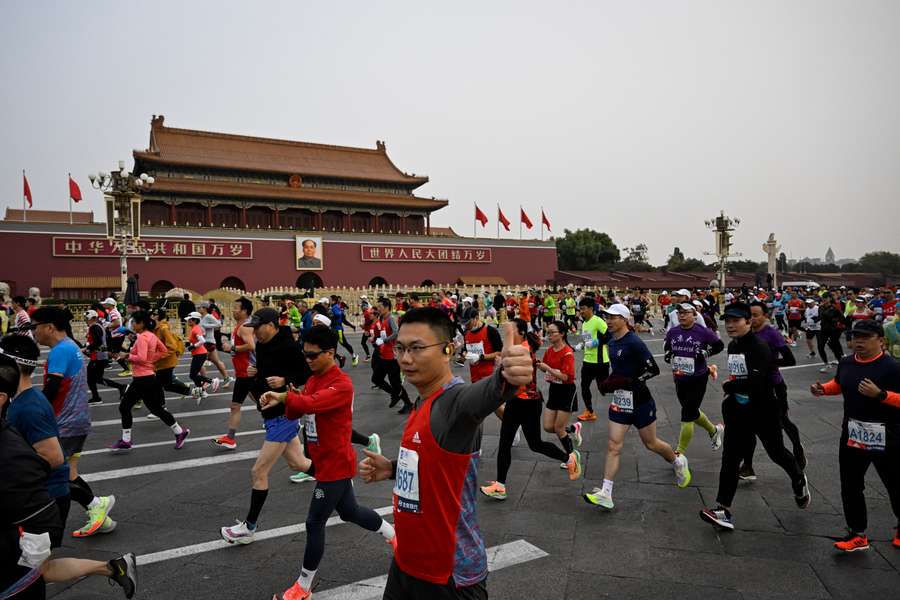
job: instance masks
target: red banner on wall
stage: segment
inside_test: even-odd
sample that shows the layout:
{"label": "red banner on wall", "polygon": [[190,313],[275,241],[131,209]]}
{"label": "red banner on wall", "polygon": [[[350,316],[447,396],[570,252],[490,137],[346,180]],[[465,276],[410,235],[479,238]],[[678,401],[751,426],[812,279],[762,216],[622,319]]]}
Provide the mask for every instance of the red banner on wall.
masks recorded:
{"label": "red banner on wall", "polygon": [[[219,241],[156,239],[145,239],[138,242],[136,255],[147,255],[153,258],[225,259],[253,259],[253,247],[251,241]],[[103,238],[71,237],[52,237],[53,257],[77,257],[81,258],[92,257],[106,258],[119,256],[121,247],[118,242],[113,242]]]}
{"label": "red banner on wall", "polygon": [[361,260],[367,262],[438,262],[461,263],[492,263],[492,248],[477,248],[438,246],[381,245],[365,245],[360,246],[361,252]]}

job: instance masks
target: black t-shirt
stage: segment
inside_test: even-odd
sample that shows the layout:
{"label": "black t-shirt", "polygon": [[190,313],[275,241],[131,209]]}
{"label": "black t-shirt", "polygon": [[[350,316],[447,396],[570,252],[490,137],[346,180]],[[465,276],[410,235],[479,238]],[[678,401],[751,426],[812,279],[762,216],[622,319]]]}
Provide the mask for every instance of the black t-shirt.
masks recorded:
{"label": "black t-shirt", "polygon": [[0,517],[4,528],[16,524],[52,502],[48,492],[48,481],[51,469],[48,463],[36,453],[20,433],[4,419],[0,423]]}
{"label": "black t-shirt", "polygon": [[[263,393],[271,389],[266,382],[266,378],[276,376],[284,378],[286,385],[273,391],[282,392],[287,391],[287,384],[292,384],[296,387],[302,387],[312,373],[301,349],[294,340],[289,327],[282,326],[273,338],[265,343],[256,342],[256,362],[257,374],[254,380],[254,392],[258,410],[259,406],[258,400]],[[284,414],[284,404],[279,404],[261,411],[264,419],[272,419]]]}
{"label": "black t-shirt", "polygon": [[889,405],[876,398],[872,398],[862,395],[857,388],[862,379],[868,378],[881,389],[890,392],[900,392],[900,363],[884,353],[880,357],[870,362],[860,362],[853,356],[844,356],[839,363],[834,380],[840,385],[844,401],[844,413],[843,430],[846,435],[848,418],[871,423],[882,423],[886,424],[887,443],[893,445],[900,442],[900,408]]}

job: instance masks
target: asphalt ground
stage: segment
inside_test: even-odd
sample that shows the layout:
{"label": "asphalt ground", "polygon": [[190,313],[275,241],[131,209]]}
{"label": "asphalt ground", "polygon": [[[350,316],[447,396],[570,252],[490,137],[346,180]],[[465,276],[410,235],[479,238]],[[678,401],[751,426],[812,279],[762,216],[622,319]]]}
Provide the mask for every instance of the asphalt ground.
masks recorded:
{"label": "asphalt ground", "polygon": [[[584,479],[572,483],[557,463],[530,452],[524,442],[514,449],[506,502],[478,497],[478,517],[493,561],[488,586],[491,598],[642,598],[663,599],[900,598],[900,551],[889,544],[895,522],[884,488],[872,468],[866,481],[871,550],[842,556],[832,550],[833,537],[843,534],[837,454],[842,412],[841,398],[813,398],[807,389],[812,382],[828,380],[802,343],[794,350],[799,365],[783,370],[788,385],[791,417],[799,426],[808,458],[812,503],[806,511],[796,508],[786,475],[768,459],[760,445],[755,458],[756,483],[741,483],[734,504],[735,532],[718,532],[698,518],[698,511],[715,499],[720,461],[699,427],[688,452],[694,481],[683,491],[675,486],[671,466],[644,449],[635,431],[628,433],[614,490],[615,510],[607,513],[582,501],[581,494],[601,484],[606,444],[605,409],[598,421],[584,425]],[[270,492],[259,522],[260,539],[248,546],[229,546],[220,540],[219,528],[246,516],[250,493],[249,471],[263,439],[261,418],[247,401],[235,452],[215,448],[209,439],[224,434],[231,392],[214,393],[198,407],[195,401],[168,395],[167,406],[192,433],[182,451],[174,450],[172,432],[157,420],[135,418],[132,453],[113,455],[104,449],[120,437],[117,391],[103,389],[104,404],[91,407],[94,424],[80,467],[98,495],[116,494],[117,502],[111,515],[119,524],[114,532],[85,539],[67,538],[57,555],[107,560],[128,551],[138,554],[140,599],[266,599],[288,587],[298,576],[305,540],[303,524],[314,484],[290,484],[288,465],[279,461],[270,476]],[[379,536],[333,518],[327,530],[326,552],[314,583],[315,598],[380,598],[377,585],[389,568],[390,550]],[[405,418],[387,407],[387,395],[370,387],[371,367],[362,360],[358,367],[346,367],[356,386],[354,427],[363,433],[379,432],[385,456],[396,456]],[[680,412],[669,367],[659,359],[663,374],[649,383],[657,404],[659,436],[676,445]],[[61,600],[119,597],[121,592],[99,577],[50,587],[50,595]],[[494,479],[500,421],[492,416],[485,421],[480,483]],[[389,514],[392,483],[365,484],[356,479],[358,502]],[[715,423],[721,420],[721,386],[711,381],[702,408]],[[81,508],[74,504],[66,527],[69,532],[84,524]],[[662,356],[661,336],[643,334],[653,354]],[[175,375],[187,382],[187,359],[183,357]],[[359,350],[359,335],[349,335],[352,345]],[[725,372],[723,355],[713,360]],[[467,368],[454,368],[455,373],[467,377]],[[146,409],[136,409],[135,416],[146,417]],[[606,406],[595,393],[595,406]]]}

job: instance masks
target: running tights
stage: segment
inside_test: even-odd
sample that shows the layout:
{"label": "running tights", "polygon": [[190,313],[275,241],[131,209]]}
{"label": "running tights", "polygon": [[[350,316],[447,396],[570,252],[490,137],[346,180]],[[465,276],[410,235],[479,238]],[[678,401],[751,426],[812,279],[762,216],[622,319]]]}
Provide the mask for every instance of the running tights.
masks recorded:
{"label": "running tights", "polygon": [[206,353],[193,355],[191,361],[189,374],[189,378],[194,382],[196,386],[201,387],[205,383],[209,383],[213,380],[203,375],[201,371],[209,355]]}
{"label": "running tights", "polygon": [[831,350],[834,356],[835,360],[840,360],[844,354],[841,342],[840,330],[833,330],[829,331],[821,330],[817,336],[817,344],[818,352],[824,364],[828,365],[828,360],[826,350],[826,346]]}
{"label": "running tights", "polygon": [[373,509],[360,506],[356,501],[351,478],[327,482],[317,481],[311,500],[306,522],[307,541],[302,565],[305,570],[317,570],[324,553],[326,522],[335,510],[343,521],[354,523],[367,530],[375,532],[381,527],[383,520]]}
{"label": "running tights", "polygon": [[125,385],[114,381],[105,377],[104,372],[109,364],[109,360],[98,360],[88,362],[86,369],[86,373],[88,386],[91,393],[91,397],[94,401],[99,398],[97,384],[100,383],[108,387],[116,389],[121,392],[125,389]]}
{"label": "running tights", "polygon": [[[794,456],[799,459],[803,452],[800,436],[798,428],[790,419],[788,414],[787,385],[783,382],[775,385],[775,394],[776,404],[779,410],[781,426],[785,434],[791,442]],[[746,456],[744,456],[743,463],[745,467],[752,467],[753,456],[756,446],[756,441],[755,437],[750,440]]]}
{"label": "running tights", "polygon": [[505,485],[508,472],[512,462],[511,449],[516,432],[520,427],[531,451],[541,454],[560,462],[565,462],[569,459],[567,453],[557,445],[543,440],[541,436],[541,426],[542,402],[536,399],[526,399],[514,398],[506,403],[501,426],[497,464],[497,481]]}
{"label": "running tights", "polygon": [[175,419],[164,407],[164,394],[162,388],[154,375],[133,378],[119,405],[119,410],[123,429],[131,429],[133,424],[132,409],[139,400],[143,400],[145,406],[152,414],[156,416],[166,425],[170,427],[175,424]]}

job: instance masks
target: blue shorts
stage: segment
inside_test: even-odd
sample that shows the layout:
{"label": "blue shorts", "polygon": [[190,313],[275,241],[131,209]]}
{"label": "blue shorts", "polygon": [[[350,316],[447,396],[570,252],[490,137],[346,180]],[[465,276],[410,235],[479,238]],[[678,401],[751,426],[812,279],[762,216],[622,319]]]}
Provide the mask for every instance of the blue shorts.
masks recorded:
{"label": "blue shorts", "polygon": [[644,403],[636,405],[632,412],[623,412],[615,405],[610,402],[609,411],[609,420],[623,425],[633,425],[639,430],[656,422],[656,407],[654,399],[651,399]]}
{"label": "blue shorts", "polygon": [[288,419],[284,415],[274,418],[264,420],[265,434],[265,441],[272,442],[289,442],[298,435],[299,424],[299,420],[295,419]]}

